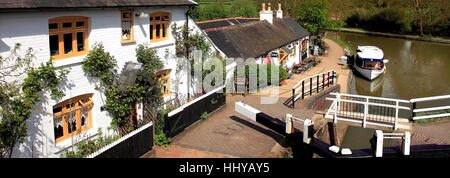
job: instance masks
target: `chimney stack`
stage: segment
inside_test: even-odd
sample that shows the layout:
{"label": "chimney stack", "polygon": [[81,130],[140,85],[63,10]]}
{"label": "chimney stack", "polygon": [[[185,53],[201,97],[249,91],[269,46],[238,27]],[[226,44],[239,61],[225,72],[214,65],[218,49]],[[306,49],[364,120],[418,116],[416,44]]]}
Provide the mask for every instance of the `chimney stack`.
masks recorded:
{"label": "chimney stack", "polygon": [[266,3],[262,3],[262,10],[260,12],[260,21],[266,20],[270,23],[273,24],[273,15],[274,15],[272,10],[271,9],[271,3],[268,3],[268,8],[266,11],[265,4]]}
{"label": "chimney stack", "polygon": [[276,14],[277,18],[282,19],[283,17],[283,12],[281,7],[281,3],[278,4],[278,8],[277,15]]}

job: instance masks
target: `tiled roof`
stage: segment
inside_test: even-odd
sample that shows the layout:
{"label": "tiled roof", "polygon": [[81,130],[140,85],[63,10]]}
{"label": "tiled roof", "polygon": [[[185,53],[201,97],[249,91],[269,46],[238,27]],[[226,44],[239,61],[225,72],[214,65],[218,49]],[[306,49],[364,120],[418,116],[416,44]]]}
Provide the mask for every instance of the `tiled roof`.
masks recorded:
{"label": "tiled roof", "polygon": [[245,59],[255,57],[259,57],[272,51],[282,47],[292,42],[300,39],[310,34],[294,20],[290,18],[285,18],[281,19],[274,19],[273,25],[266,21],[256,21],[235,25],[220,27],[218,27],[213,30],[209,28],[205,31],[216,46],[230,58],[241,58]]}
{"label": "tiled roof", "polygon": [[96,8],[119,7],[135,7],[158,6],[177,6],[186,5],[193,6],[198,4],[192,0],[0,0],[0,11],[13,10],[40,9],[71,8]]}

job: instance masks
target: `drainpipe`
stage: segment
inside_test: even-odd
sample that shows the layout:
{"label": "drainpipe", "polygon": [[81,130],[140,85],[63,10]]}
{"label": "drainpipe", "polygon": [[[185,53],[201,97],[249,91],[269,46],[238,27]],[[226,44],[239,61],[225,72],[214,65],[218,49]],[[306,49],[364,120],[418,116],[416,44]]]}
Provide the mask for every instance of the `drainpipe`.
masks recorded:
{"label": "drainpipe", "polygon": [[[189,44],[185,44],[186,51],[187,65],[187,78],[188,76],[187,85],[187,91],[188,89],[187,97],[188,101],[190,98],[190,92],[191,80],[190,63],[190,59],[189,55],[190,55],[188,48],[189,50]],[[186,19],[186,26],[188,30],[189,28],[189,16],[191,9],[192,11],[193,6],[188,6],[188,10],[187,10],[185,15]],[[185,37],[184,35],[184,39],[186,39],[190,36],[189,35],[188,33]],[[189,34],[189,29],[188,32]]]}

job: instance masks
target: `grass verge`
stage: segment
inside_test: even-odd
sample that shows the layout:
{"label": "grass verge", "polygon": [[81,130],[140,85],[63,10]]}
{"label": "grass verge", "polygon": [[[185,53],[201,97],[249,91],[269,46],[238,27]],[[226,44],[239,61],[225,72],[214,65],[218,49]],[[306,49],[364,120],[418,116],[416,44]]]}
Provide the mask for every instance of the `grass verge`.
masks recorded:
{"label": "grass verge", "polygon": [[350,45],[343,41],[329,36],[326,36],[326,38],[331,40],[335,42],[339,45],[345,49],[346,47],[349,51],[350,49],[350,51],[352,55],[354,54],[354,50],[350,47]]}

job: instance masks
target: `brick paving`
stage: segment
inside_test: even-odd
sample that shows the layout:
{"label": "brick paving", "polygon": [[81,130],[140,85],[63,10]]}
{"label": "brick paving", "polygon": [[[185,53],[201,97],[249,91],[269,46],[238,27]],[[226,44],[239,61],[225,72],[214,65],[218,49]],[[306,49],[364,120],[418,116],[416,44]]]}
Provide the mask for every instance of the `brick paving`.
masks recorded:
{"label": "brick paving", "polygon": [[423,124],[413,124],[413,129],[411,137],[411,144],[414,145],[430,144],[445,145],[449,145],[450,143],[450,121],[445,121],[443,122],[439,122]]}

